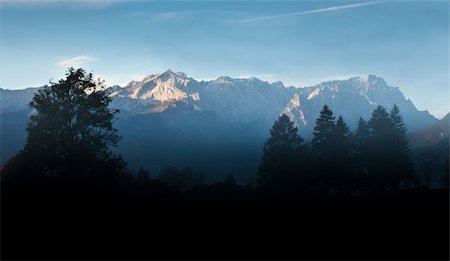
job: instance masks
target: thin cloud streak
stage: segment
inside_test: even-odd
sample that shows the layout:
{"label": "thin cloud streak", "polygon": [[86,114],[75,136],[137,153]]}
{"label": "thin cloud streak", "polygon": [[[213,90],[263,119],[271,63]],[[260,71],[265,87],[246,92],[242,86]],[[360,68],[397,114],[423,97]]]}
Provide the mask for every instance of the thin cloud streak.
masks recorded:
{"label": "thin cloud streak", "polygon": [[74,57],[66,58],[65,58],[58,61],[57,62],[56,64],[60,67],[64,68],[71,67],[79,67],[87,63],[93,62],[98,60],[98,58],[90,56],[82,55]]}
{"label": "thin cloud streak", "polygon": [[240,23],[246,23],[259,21],[266,20],[281,18],[301,15],[318,13],[327,12],[332,12],[340,10],[347,9],[362,7],[370,5],[378,4],[386,2],[385,0],[381,1],[376,1],[361,3],[350,4],[346,5],[336,6],[326,8],[318,9],[307,11],[298,12],[286,14],[269,16],[266,16],[254,18],[241,20]]}
{"label": "thin cloud streak", "polygon": [[179,11],[177,12],[168,12],[160,13],[154,16],[155,19],[160,20],[173,20],[182,19],[190,17],[193,13],[192,11]]}

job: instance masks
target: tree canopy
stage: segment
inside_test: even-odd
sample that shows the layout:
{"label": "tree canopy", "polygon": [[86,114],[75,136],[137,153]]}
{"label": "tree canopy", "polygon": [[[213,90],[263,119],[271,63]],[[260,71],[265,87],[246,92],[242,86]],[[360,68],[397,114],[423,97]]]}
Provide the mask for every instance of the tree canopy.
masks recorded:
{"label": "tree canopy", "polygon": [[334,143],[334,133],[336,125],[335,121],[335,117],[331,109],[326,105],[322,109],[319,116],[316,121],[316,124],[314,128],[312,144],[312,151],[314,155],[320,157],[324,160],[330,160],[334,156],[332,150],[331,152],[332,146],[333,141]]}
{"label": "tree canopy", "polygon": [[282,114],[274,124],[270,131],[270,136],[265,143],[263,150],[262,162],[258,171],[258,184],[263,186],[268,183],[275,182],[281,178],[286,179],[289,175],[298,171],[301,164],[301,154],[306,150],[303,138],[300,137],[294,124],[287,115]]}
{"label": "tree canopy", "polygon": [[[105,90],[103,82],[99,79],[95,80],[92,73],[87,73],[82,69],[69,68],[65,78],[51,84],[38,91],[29,105],[33,110],[27,126],[28,136],[23,150],[9,162],[9,169],[15,166],[14,162],[25,160],[26,163],[22,162],[19,167],[27,166],[31,168],[24,172],[50,177],[65,178],[79,178],[85,176],[95,176],[104,179],[108,172],[123,168],[124,164],[120,157],[114,156],[110,149],[119,142],[118,130],[113,127],[113,121],[118,111],[108,107],[111,99]],[[4,170],[9,170],[7,165]]]}
{"label": "tree canopy", "polygon": [[369,131],[369,136],[367,142],[367,166],[370,176],[377,185],[384,189],[394,188],[400,185],[401,181],[411,177],[413,173],[413,164],[410,159],[409,142],[403,120],[398,107],[395,104],[389,114],[384,107],[379,106],[374,110],[368,123]]}
{"label": "tree canopy", "polygon": [[264,152],[258,174],[258,186],[280,184],[284,187],[296,184],[297,188],[330,188],[336,191],[343,191],[369,185],[369,190],[387,190],[394,189],[404,182],[409,182],[414,173],[413,164],[410,158],[409,141],[399,108],[395,105],[389,113],[381,106],[376,107],[368,122],[360,118],[354,135],[341,116],[336,120],[331,109],[326,104],[322,109],[315,125],[310,150],[308,146],[298,134],[293,124],[286,115],[282,115],[274,124],[271,130],[271,135],[264,145]]}

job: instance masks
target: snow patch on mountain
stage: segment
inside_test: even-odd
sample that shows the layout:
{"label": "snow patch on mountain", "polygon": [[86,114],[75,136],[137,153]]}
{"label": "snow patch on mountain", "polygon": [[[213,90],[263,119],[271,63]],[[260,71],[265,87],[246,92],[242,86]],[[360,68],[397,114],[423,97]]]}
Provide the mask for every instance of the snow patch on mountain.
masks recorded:
{"label": "snow patch on mountain", "polygon": [[195,92],[197,93],[193,93],[188,96],[193,100],[196,101],[200,100],[200,96],[199,92]]}
{"label": "snow patch on mountain", "polygon": [[300,127],[301,125],[306,126],[307,124],[305,116],[302,110],[301,109],[301,105],[300,96],[296,93],[283,110],[281,114],[286,114],[294,123],[297,127]]}
{"label": "snow patch on mountain", "polygon": [[150,99],[161,102],[174,101],[180,101],[188,98],[188,94],[183,90],[189,83],[192,79],[187,78],[186,74],[180,72],[178,73],[173,73],[170,69],[161,74],[153,74],[146,77],[141,81],[133,81],[121,89],[119,89],[111,93],[110,97],[128,97],[132,99],[139,99],[141,100]]}
{"label": "snow patch on mountain", "polygon": [[[326,104],[332,109],[336,116],[342,115],[351,128],[354,128],[359,117],[369,119],[372,112],[378,104],[389,110],[394,104],[398,105],[405,119],[406,124],[411,131],[429,125],[438,120],[427,112],[418,111],[412,102],[404,97],[399,88],[387,85],[383,78],[373,75],[365,75],[342,80],[323,82],[315,86],[299,88],[291,87],[285,87],[282,82],[269,83],[253,77],[247,78],[234,78],[222,76],[214,80],[199,82],[180,72],[176,73],[169,69],[165,73],[148,75],[140,81],[132,81],[124,87],[114,86],[107,88],[112,98],[111,107],[120,109],[123,115],[128,115],[163,112],[168,110],[213,112],[223,120],[235,124],[245,122],[264,121],[272,124],[281,113],[287,114],[299,128],[300,132],[306,134],[310,133],[322,107]],[[28,104],[37,89],[14,91],[0,89],[1,96],[0,105],[1,112],[13,111],[28,108]]]}
{"label": "snow patch on mountain", "polygon": [[321,90],[320,88],[316,88],[315,90],[308,95],[307,100],[310,100],[316,96],[320,94],[320,90]]}

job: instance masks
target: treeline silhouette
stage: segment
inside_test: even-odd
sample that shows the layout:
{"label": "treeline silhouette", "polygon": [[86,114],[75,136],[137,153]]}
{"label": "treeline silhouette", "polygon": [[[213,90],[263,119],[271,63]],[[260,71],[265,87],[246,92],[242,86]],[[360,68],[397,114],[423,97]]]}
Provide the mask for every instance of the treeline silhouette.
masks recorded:
{"label": "treeline silhouette", "polygon": [[[159,181],[181,193],[194,189],[200,185],[205,186],[205,172],[195,172],[188,166],[180,170],[173,166],[165,167],[155,181],[149,172],[141,167],[136,174],[126,168],[126,164],[122,158],[113,154],[110,148],[117,146],[119,139],[118,130],[113,127],[113,122],[119,111],[107,108],[111,100],[104,88],[103,83],[81,69],[70,68],[66,78],[39,91],[29,105],[36,111],[30,117],[27,129],[28,135],[25,147],[5,164],[1,171],[3,191],[15,190],[21,187],[40,187],[42,183],[58,184],[58,186],[77,186],[81,184],[109,190],[126,186],[142,186]],[[293,122],[283,113],[270,129],[270,136],[264,144],[262,160],[255,181],[251,180],[241,188],[261,194],[273,194],[282,193],[289,195],[357,196],[394,191],[400,188],[410,188],[419,186],[420,182],[414,173],[414,164],[411,158],[407,131],[399,109],[395,104],[389,113],[382,106],[378,106],[368,120],[360,119],[353,134],[341,115],[337,119],[330,108],[325,104],[316,121],[312,141],[308,143],[299,134]]]}
{"label": "treeline silhouette", "polygon": [[314,128],[312,141],[308,143],[299,135],[297,129],[287,116],[283,114],[275,123],[270,132],[271,134],[264,146],[264,152],[258,174],[258,187],[272,191],[294,194],[305,193],[309,194],[322,193],[326,194],[355,196],[370,193],[377,193],[395,190],[401,187],[406,188],[419,184],[414,172],[413,162],[410,157],[409,143],[402,117],[398,108],[395,104],[389,114],[381,105],[377,107],[368,121],[360,118],[355,133],[350,132],[349,128],[341,115],[336,121],[331,109],[326,104],[321,111]]}
{"label": "treeline silhouette", "polygon": [[[37,93],[30,104],[34,110],[27,127],[28,135],[25,147],[5,164],[1,171],[1,233],[2,259],[64,259],[197,258],[259,258],[306,258],[310,259],[339,258],[371,258],[448,259],[448,189],[431,190],[418,186],[414,178],[405,126],[398,109],[395,105],[389,113],[382,107],[377,107],[368,121],[360,119],[356,132],[352,134],[341,116],[336,120],[328,106],[324,106],[316,122],[313,139],[309,144],[303,140],[288,117],[284,114],[274,123],[263,149],[262,161],[255,180],[250,180],[244,185],[237,184],[231,172],[224,181],[207,184],[205,173],[187,167],[180,169],[169,165],[157,176],[142,168],[135,173],[127,168],[123,159],[110,151],[120,138],[112,123],[118,112],[107,107],[111,101],[104,89],[103,83],[81,69],[69,68],[66,78],[45,88]],[[426,218],[419,218],[420,213],[427,213]]]}

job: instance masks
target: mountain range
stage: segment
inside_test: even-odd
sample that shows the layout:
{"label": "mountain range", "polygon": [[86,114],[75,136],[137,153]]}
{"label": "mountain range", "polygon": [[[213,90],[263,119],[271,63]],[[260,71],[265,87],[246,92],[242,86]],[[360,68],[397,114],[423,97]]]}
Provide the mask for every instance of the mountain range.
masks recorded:
{"label": "mountain range", "polygon": [[259,119],[266,119],[272,122],[282,113],[286,113],[296,124],[303,135],[310,136],[311,131],[320,110],[327,103],[337,115],[342,115],[350,126],[354,127],[359,117],[368,119],[375,106],[381,105],[389,109],[395,104],[399,106],[405,118],[406,125],[412,131],[428,126],[438,120],[426,111],[418,111],[412,102],[404,97],[398,87],[389,87],[382,78],[374,75],[368,75],[351,78],[347,80],[324,82],[315,86],[303,88],[285,87],[282,82],[269,83],[255,78],[238,79],[227,77],[221,77],[212,81],[198,81],[188,77],[183,73],[175,73],[169,70],[161,74],[149,75],[141,81],[133,81],[123,87],[117,86],[111,87],[111,95],[114,99],[113,106],[133,114],[161,112],[171,108],[176,108],[195,111],[211,111],[220,115],[224,120],[236,122],[246,122]]}
{"label": "mountain range", "polygon": [[[342,80],[328,81],[309,87],[298,88],[284,86],[282,82],[271,83],[254,78],[232,78],[223,76],[211,81],[198,81],[189,77],[184,73],[168,70],[163,73],[150,75],[139,81],[132,81],[125,86],[114,86],[106,88],[112,98],[111,107],[120,109],[119,119],[115,123],[122,138],[118,150],[132,167],[143,166],[151,170],[158,171],[165,165],[188,166],[204,170],[211,177],[220,177],[232,173],[242,177],[254,175],[260,159],[263,144],[274,121],[283,113],[287,114],[296,125],[301,135],[307,140],[311,139],[315,121],[322,107],[326,104],[332,109],[336,116],[341,115],[350,127],[354,129],[359,118],[369,119],[374,108],[380,105],[390,110],[395,103],[399,107],[409,131],[415,131],[431,126],[439,121],[427,111],[419,111],[410,100],[405,97],[398,87],[391,87],[380,77],[373,75],[365,75]],[[1,146],[1,165],[24,145],[26,135],[25,128],[26,120],[30,111],[28,103],[39,88],[29,88],[22,90],[6,90],[0,88]]]}

